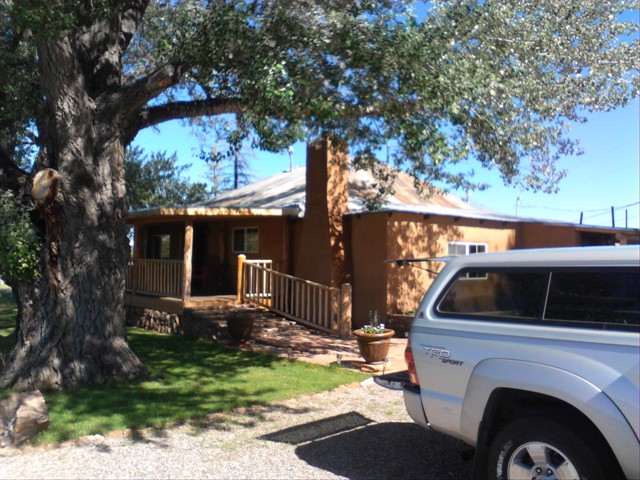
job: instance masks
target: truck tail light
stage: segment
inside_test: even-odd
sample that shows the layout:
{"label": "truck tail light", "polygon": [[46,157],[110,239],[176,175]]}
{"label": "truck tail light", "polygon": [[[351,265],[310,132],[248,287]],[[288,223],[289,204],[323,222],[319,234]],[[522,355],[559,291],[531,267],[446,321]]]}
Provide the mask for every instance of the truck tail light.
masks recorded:
{"label": "truck tail light", "polygon": [[419,381],[416,370],[414,358],[411,346],[410,340],[408,340],[404,355],[405,361],[407,364],[409,374],[409,378],[410,382],[416,385],[419,385]]}

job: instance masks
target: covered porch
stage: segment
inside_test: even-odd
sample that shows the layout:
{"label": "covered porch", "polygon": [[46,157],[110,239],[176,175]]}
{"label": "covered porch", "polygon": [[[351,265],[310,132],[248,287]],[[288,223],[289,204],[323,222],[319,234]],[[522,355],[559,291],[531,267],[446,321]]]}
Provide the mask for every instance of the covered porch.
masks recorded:
{"label": "covered porch", "polygon": [[238,290],[238,255],[244,255],[247,259],[266,258],[273,259],[273,268],[286,271],[289,267],[289,230],[291,221],[288,216],[297,212],[289,212],[282,209],[162,208],[132,213],[127,221],[133,228],[132,258],[129,263],[126,282],[125,305],[181,314],[187,308],[202,308],[220,306],[221,302],[229,302],[236,298]]}

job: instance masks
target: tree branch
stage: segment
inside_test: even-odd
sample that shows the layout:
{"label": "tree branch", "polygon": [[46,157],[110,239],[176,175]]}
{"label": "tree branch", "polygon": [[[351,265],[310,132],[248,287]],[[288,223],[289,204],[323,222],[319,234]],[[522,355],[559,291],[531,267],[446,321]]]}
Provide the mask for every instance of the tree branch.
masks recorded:
{"label": "tree branch", "polygon": [[133,120],[125,131],[126,143],[129,143],[135,136],[137,132],[147,127],[153,126],[169,120],[188,118],[207,115],[215,115],[239,113],[243,110],[240,100],[236,98],[214,98],[205,100],[197,100],[185,102],[174,102],[152,107],[146,107],[140,110],[139,114]]}
{"label": "tree branch", "polygon": [[123,107],[124,111],[129,113],[129,118],[138,115],[148,102],[158,96],[169,88],[178,84],[184,71],[184,65],[165,64],[159,67],[146,76],[138,80],[128,87],[123,88],[117,101]]}

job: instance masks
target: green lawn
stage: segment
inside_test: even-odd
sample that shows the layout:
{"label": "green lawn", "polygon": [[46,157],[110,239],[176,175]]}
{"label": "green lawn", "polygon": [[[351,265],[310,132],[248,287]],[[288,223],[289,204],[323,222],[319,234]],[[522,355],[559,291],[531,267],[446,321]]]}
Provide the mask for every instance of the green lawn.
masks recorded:
{"label": "green lawn", "polygon": [[[204,340],[191,341],[181,337],[158,334],[131,327],[128,341],[147,367],[153,380],[83,389],[67,392],[47,392],[45,397],[50,413],[51,424],[48,430],[35,439],[38,443],[56,442],[91,434],[105,434],[114,430],[129,428],[138,429],[163,426],[170,422],[201,419],[210,413],[227,411],[239,407],[280,401],[297,396],[318,392],[363,379],[363,375],[354,371],[336,367],[326,367],[259,354],[253,354],[219,346]],[[15,316],[15,306],[4,298],[0,298],[0,351],[6,352],[12,341],[10,337]],[[0,398],[4,398],[8,392],[0,392]]]}

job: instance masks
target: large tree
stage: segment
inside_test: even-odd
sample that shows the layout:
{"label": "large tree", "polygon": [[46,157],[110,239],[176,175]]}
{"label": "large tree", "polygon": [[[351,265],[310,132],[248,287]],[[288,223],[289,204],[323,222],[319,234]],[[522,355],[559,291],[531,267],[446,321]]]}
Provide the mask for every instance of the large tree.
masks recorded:
{"label": "large tree", "polygon": [[565,134],[565,121],[580,119],[581,111],[610,109],[626,103],[638,92],[636,25],[622,23],[620,13],[635,6],[635,0],[435,0],[422,5],[418,16],[409,11],[409,2],[386,0],[225,0],[193,1],[171,0],[0,0],[0,188],[12,191],[17,204],[31,211],[32,224],[41,242],[36,277],[11,281],[21,312],[18,340],[0,375],[0,387],[57,389],[143,376],[146,370],[126,344],[123,301],[128,249],[125,220],[127,213],[124,166],[124,150],[140,130],[171,119],[209,118],[225,114],[233,115],[235,128],[262,149],[278,150],[298,140],[332,132],[348,140],[354,160],[366,164],[378,150],[391,146],[395,164],[431,184],[447,182],[469,188],[473,182],[456,163],[469,159],[484,167],[497,169],[506,182],[552,191],[562,173],[553,166],[557,157],[575,151]]}

